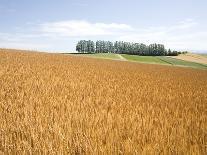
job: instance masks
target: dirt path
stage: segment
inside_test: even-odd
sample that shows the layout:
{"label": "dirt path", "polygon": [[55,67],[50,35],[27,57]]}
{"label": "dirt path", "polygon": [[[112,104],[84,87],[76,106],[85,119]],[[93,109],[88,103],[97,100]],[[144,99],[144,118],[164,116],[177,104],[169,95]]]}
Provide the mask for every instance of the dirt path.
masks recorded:
{"label": "dirt path", "polygon": [[121,59],[119,60],[126,61],[128,60],[121,55],[119,53],[117,56]]}
{"label": "dirt path", "polygon": [[188,61],[194,62],[198,63],[207,64],[207,57],[195,54],[187,53],[189,54],[184,54],[177,56],[176,57],[172,56],[174,58],[183,60]]}

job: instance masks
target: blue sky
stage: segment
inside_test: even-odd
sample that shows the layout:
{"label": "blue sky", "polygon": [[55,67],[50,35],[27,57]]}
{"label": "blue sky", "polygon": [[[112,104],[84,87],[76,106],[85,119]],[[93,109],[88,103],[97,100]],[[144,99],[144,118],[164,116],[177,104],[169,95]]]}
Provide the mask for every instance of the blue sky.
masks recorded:
{"label": "blue sky", "polygon": [[81,39],[102,40],[109,40],[113,41],[118,40],[137,42],[141,42],[146,44],[155,43],[163,43],[168,48],[179,50],[207,51],[207,0],[126,0],[42,0],[0,0],[0,47],[5,48],[17,48],[48,51],[54,52],[61,51],[74,51],[76,42]]}

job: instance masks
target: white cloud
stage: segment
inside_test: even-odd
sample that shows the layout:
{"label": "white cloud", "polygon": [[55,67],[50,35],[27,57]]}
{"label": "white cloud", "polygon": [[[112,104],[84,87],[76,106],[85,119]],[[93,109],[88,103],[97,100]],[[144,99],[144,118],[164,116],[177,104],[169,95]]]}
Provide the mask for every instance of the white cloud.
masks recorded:
{"label": "white cloud", "polygon": [[177,49],[178,50],[198,50],[207,49],[207,46],[205,42],[207,39],[207,31],[199,30],[199,23],[198,23],[191,19],[187,19],[174,25],[173,25],[158,27],[154,27],[146,28],[141,30],[137,29],[132,33],[126,34],[128,35],[123,35],[118,38],[120,40],[124,40],[136,42],[143,42],[148,44],[153,43],[161,43],[165,44],[167,48]]}
{"label": "white cloud", "polygon": [[133,30],[131,26],[126,24],[122,24],[112,23],[108,24],[104,23],[92,23],[85,21],[79,20],[81,21],[76,20],[72,20],[70,21],[66,21],[47,23],[41,24],[41,29],[42,33],[48,34],[52,34],[58,36],[76,37],[87,36],[91,36],[110,35],[117,35],[126,31],[130,31]]}
{"label": "white cloud", "polygon": [[187,19],[183,21],[181,21],[175,25],[166,27],[168,29],[170,30],[168,31],[179,30],[183,30],[192,28],[198,25],[199,24],[192,19]]}
{"label": "white cloud", "polygon": [[47,49],[51,47],[50,44],[46,43],[43,43],[35,42],[32,40],[29,39],[33,39],[35,37],[39,37],[39,35],[37,34],[21,34],[17,33],[17,34],[4,33],[0,33],[0,48],[7,48],[24,49],[34,50],[43,49]]}
{"label": "white cloud", "polygon": [[93,23],[83,20],[74,20],[55,22],[51,22],[39,24],[35,24],[29,25],[25,28],[19,28],[16,33],[0,33],[0,47],[8,47],[28,48],[41,49],[52,49],[59,50],[57,49],[66,50],[75,50],[75,42],[79,39],[90,39],[95,40],[99,39],[112,40],[119,40],[150,44],[151,43],[160,43],[164,44],[168,48],[186,50],[207,50],[207,46],[206,42],[207,38],[207,30],[200,28],[201,24],[196,22],[192,19],[187,19],[172,25],[166,25],[159,27],[144,27],[146,28],[132,26],[127,24],[113,23]]}

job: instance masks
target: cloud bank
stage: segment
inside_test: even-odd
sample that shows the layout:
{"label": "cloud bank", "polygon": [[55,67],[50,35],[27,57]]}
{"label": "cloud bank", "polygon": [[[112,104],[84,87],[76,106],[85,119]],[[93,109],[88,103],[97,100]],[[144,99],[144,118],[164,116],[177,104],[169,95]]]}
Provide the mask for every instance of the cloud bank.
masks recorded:
{"label": "cloud bank", "polygon": [[165,44],[167,48],[170,48],[180,50],[207,50],[207,46],[206,42],[207,38],[207,31],[200,29],[201,24],[192,19],[186,19],[173,25],[168,24],[163,26],[145,27],[135,26],[127,24],[121,23],[113,23],[91,22],[84,20],[71,20],[65,21],[49,22],[38,24],[33,24],[33,27],[27,30],[21,32],[11,33],[0,32],[0,46],[2,47],[11,46],[8,48],[13,48],[24,47],[29,48],[29,47],[33,48],[47,50],[60,49],[64,50],[70,49],[71,51],[75,49],[75,42],[80,39],[90,39],[95,40],[100,39],[115,40],[119,40],[137,42],[142,42],[147,44],[152,43],[161,43]]}
{"label": "cloud bank", "polygon": [[72,37],[84,37],[91,36],[110,35],[119,35],[126,31],[130,31],[133,30],[131,26],[126,24],[122,24],[112,23],[108,24],[104,23],[91,23],[87,21],[82,21],[72,20],[70,21],[64,21],[48,23],[41,24],[40,27],[42,32],[49,35],[61,36]]}

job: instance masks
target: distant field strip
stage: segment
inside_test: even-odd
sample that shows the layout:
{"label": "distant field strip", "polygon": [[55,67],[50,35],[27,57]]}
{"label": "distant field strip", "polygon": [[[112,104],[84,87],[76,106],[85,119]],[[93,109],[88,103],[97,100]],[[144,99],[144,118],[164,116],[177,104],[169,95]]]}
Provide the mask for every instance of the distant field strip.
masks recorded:
{"label": "distant field strip", "polygon": [[172,65],[180,66],[191,67],[201,69],[207,69],[207,65],[199,63],[187,61],[182,60],[170,57],[161,56],[157,58],[159,58],[159,59],[164,61]]}
{"label": "distant field strip", "polygon": [[120,60],[130,61],[137,62],[146,63],[155,64],[170,65],[175,66],[188,67],[200,69],[207,69],[207,65],[195,62],[187,61],[179,59],[177,57],[159,56],[143,56],[133,55],[123,54],[105,53],[100,53],[96,54],[74,54],[72,55],[81,56],[97,58],[107,59]]}
{"label": "distant field strip", "polygon": [[189,61],[202,64],[206,64],[207,66],[207,57],[204,55],[202,55],[189,53],[187,54],[182,54],[174,57],[173,55],[172,58],[181,59],[179,60]]}
{"label": "distant field strip", "polygon": [[201,56],[207,57],[207,54],[197,54]]}
{"label": "distant field strip", "polygon": [[163,64],[167,64],[165,61],[161,60],[156,57],[152,56],[142,56],[132,55],[122,54],[122,56],[126,59],[130,61],[134,61],[148,63],[154,63]]}
{"label": "distant field strip", "polygon": [[170,57],[162,56],[144,56],[130,55],[122,54],[122,56],[126,58],[126,59],[130,61],[134,61],[148,63],[152,63],[161,64],[177,66],[189,67],[201,69],[207,69],[207,65],[194,62],[186,61]]}
{"label": "distant field strip", "polygon": [[76,56],[81,56],[92,57],[96,58],[111,59],[118,60],[122,60],[122,58],[119,58],[121,57],[117,54],[109,53],[98,53],[94,54],[72,54]]}

